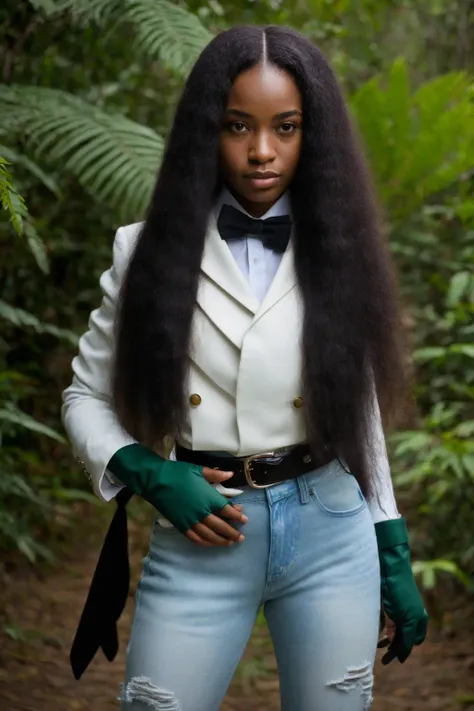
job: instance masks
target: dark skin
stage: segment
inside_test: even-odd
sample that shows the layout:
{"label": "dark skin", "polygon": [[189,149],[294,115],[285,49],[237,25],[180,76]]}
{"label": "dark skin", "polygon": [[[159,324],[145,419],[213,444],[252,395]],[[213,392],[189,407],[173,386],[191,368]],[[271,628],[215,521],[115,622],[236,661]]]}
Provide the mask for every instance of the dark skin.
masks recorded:
{"label": "dark skin", "polygon": [[[220,135],[221,168],[225,183],[242,206],[255,218],[261,218],[289,187],[297,167],[302,144],[302,101],[301,96],[291,76],[270,64],[256,66],[238,76],[230,92]],[[241,523],[248,521],[240,505],[228,505],[222,509],[219,516],[211,515],[187,531],[186,536],[197,545],[209,547],[216,546],[230,546],[244,540],[244,536],[233,526],[225,520]],[[232,472],[224,472],[203,467],[203,476],[209,483],[223,483],[232,476]],[[265,177],[265,173],[273,173],[273,176]]]}
{"label": "dark skin", "polygon": [[[221,168],[225,183],[234,196],[250,215],[258,219],[270,208],[289,187],[296,171],[301,151],[303,120],[301,95],[292,77],[284,71],[270,64],[256,66],[238,76],[230,92],[221,132],[220,141]],[[251,176],[275,173],[275,178],[259,179]]]}

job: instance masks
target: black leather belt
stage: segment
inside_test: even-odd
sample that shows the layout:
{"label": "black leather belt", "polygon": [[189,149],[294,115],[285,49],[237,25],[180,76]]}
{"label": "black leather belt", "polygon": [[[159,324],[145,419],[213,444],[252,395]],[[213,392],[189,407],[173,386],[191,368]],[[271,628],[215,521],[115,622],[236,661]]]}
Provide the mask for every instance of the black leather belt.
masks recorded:
{"label": "black leather belt", "polygon": [[241,457],[221,456],[206,452],[190,450],[176,444],[176,456],[178,460],[215,469],[234,472],[234,476],[226,481],[225,485],[235,488],[246,486],[258,489],[268,488],[285,480],[291,479],[310,472],[330,462],[334,457],[328,448],[324,449],[319,456],[315,456],[311,452],[308,444],[300,444],[290,448]]}

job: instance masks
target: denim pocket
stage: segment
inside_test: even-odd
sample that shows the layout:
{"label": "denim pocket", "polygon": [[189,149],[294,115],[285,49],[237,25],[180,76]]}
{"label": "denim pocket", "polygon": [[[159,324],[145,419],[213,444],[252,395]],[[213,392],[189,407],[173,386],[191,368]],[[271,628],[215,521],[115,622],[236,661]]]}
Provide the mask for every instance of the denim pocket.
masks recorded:
{"label": "denim pocket", "polygon": [[335,460],[325,467],[321,474],[308,482],[311,499],[324,514],[334,517],[353,516],[366,507],[366,502],[356,478],[345,470],[338,460]]}

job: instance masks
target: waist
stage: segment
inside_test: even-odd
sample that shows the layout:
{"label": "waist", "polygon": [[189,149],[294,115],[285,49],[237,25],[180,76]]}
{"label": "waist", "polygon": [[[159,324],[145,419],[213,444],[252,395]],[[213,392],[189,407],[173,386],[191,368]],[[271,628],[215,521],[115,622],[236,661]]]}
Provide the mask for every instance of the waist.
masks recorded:
{"label": "waist", "polygon": [[176,456],[177,460],[215,469],[234,472],[233,477],[226,481],[226,486],[237,488],[248,486],[254,489],[261,489],[271,487],[288,479],[292,479],[324,466],[335,457],[328,447],[315,454],[305,442],[292,447],[259,453],[244,457],[237,457],[218,452],[196,451],[185,448],[178,444],[176,446]]}

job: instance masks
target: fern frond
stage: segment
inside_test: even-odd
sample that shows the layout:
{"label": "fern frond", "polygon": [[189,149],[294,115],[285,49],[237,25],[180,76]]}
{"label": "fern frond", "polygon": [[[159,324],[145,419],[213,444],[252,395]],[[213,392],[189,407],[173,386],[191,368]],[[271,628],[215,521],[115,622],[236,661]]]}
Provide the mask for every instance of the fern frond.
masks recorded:
{"label": "fern frond", "polygon": [[122,216],[130,218],[142,218],[150,197],[163,149],[163,139],[151,129],[130,120],[119,114],[109,114],[94,107],[83,100],[61,91],[39,87],[0,86],[0,124],[8,127],[10,131],[20,131],[24,141],[36,157],[60,166],[71,172],[94,198],[100,202],[112,204],[120,210]]}
{"label": "fern frond", "polygon": [[[168,0],[54,0],[55,12],[59,11],[70,10],[74,18],[83,25],[92,22],[103,24],[111,22],[124,22],[131,25],[135,31],[137,48],[152,58],[158,59],[171,68],[184,72],[189,70],[199,54],[213,36],[201,23],[196,15]],[[46,0],[38,0],[42,3],[49,4]]]}
{"label": "fern frond", "polygon": [[23,232],[23,220],[27,214],[27,209],[23,198],[17,191],[13,183],[12,177],[7,168],[10,163],[2,157],[0,157],[0,203],[3,209],[7,211],[12,224],[17,233],[21,236]]}
{"label": "fern frond", "polygon": [[127,0],[125,4],[125,15],[128,21],[132,23],[135,28],[139,45],[148,56],[158,58],[166,65],[187,73],[191,68],[200,53],[212,38],[212,34],[205,29],[196,16],[165,0]]}
{"label": "fern frond", "polygon": [[[49,273],[49,265],[46,247],[43,241],[37,232],[35,227],[31,220],[23,197],[19,194],[14,186],[10,175],[6,167],[10,163],[0,156],[0,204],[10,213],[10,220],[19,236],[26,235],[28,245],[40,269],[45,273]],[[38,175],[42,173],[41,169],[30,161],[26,156],[22,156],[4,146],[0,146],[1,153],[5,156],[18,158],[19,162],[30,169],[34,168],[34,172]]]}

